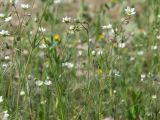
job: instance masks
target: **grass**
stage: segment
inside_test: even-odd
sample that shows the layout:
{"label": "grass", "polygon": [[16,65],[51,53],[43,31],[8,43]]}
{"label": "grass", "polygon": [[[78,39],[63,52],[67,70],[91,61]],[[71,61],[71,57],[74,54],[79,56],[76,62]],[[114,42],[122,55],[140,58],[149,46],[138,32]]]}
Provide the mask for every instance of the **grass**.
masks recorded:
{"label": "grass", "polygon": [[[59,3],[55,4],[50,0],[42,0],[40,4],[33,0],[28,2],[29,7],[22,8],[19,3],[5,3],[1,2],[1,13],[5,14],[0,19],[0,47],[1,45],[0,55],[0,119],[5,120],[9,119],[12,120],[110,120],[126,120],[159,120],[160,116],[160,105],[159,101],[160,89],[160,46],[160,13],[159,0],[137,0],[133,1],[111,0],[95,8],[91,6],[94,3],[88,3],[84,0],[78,1],[78,4],[67,2],[63,0]],[[128,5],[135,8],[136,14],[131,15],[124,12]],[[12,16],[11,20],[5,20],[10,16]],[[8,31],[8,34],[1,31],[3,30]],[[102,26],[107,28],[102,29]],[[77,5],[81,7],[76,8]],[[71,21],[69,17],[71,15]]]}

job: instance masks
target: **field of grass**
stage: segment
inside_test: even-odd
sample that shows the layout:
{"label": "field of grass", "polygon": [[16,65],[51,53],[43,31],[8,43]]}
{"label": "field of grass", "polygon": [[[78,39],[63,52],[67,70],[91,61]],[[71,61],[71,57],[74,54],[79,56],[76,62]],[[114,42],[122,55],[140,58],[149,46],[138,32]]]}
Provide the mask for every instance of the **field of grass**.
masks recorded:
{"label": "field of grass", "polygon": [[0,120],[160,120],[160,0],[69,0],[1,0],[0,3]]}

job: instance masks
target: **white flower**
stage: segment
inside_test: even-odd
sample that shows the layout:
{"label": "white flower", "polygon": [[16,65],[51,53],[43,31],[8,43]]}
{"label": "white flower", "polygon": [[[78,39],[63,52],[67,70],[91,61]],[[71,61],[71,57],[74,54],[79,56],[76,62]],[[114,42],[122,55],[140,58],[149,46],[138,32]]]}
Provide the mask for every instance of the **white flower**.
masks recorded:
{"label": "white flower", "polygon": [[125,43],[119,43],[118,46],[120,48],[124,48],[125,47]]}
{"label": "white flower", "polygon": [[4,68],[4,69],[8,67],[8,64],[4,64],[6,63],[2,64],[2,68]]}
{"label": "white flower", "polygon": [[93,50],[91,53],[94,57],[96,53],[97,52]]}
{"label": "white flower", "polygon": [[40,102],[42,103],[40,104],[44,104],[48,101],[44,100]]}
{"label": "white flower", "polygon": [[21,96],[25,95],[25,91],[24,93],[23,89],[20,93]]}
{"label": "white flower", "polygon": [[3,97],[1,95],[0,97],[0,103],[4,102],[3,101]]}
{"label": "white flower", "polygon": [[160,35],[159,36],[158,34],[157,39],[160,40]]}
{"label": "white flower", "polygon": [[21,4],[21,8],[23,8],[25,10],[29,8],[30,7],[29,4]]}
{"label": "white flower", "polygon": [[157,95],[152,95],[152,99],[156,99],[157,97]]}
{"label": "white flower", "polygon": [[141,74],[141,81],[143,81],[146,76],[145,74]]}
{"label": "white flower", "polygon": [[151,46],[152,51],[153,50],[157,50],[158,46],[154,45],[156,46]]}
{"label": "white flower", "polygon": [[107,29],[111,29],[113,27],[111,26],[113,25],[109,24],[105,26],[102,26],[102,28],[103,30]]}
{"label": "white flower", "polygon": [[0,18],[4,18],[6,16],[2,13],[0,13]]}
{"label": "white flower", "polygon": [[37,86],[42,86],[43,85],[43,81],[39,80],[35,82]]}
{"label": "white flower", "polygon": [[8,55],[4,57],[5,60],[9,60],[10,58]]}
{"label": "white flower", "polygon": [[4,36],[8,36],[9,34],[10,33],[6,30],[5,32],[5,30],[1,30],[0,33],[0,35]]}
{"label": "white flower", "polygon": [[12,20],[12,16],[10,16],[4,19],[6,20],[3,21],[8,22]]}
{"label": "white flower", "polygon": [[74,66],[74,64],[67,62],[63,63],[62,62],[62,66],[70,68],[73,68]]}
{"label": "white flower", "polygon": [[41,27],[40,26],[38,30],[41,32],[45,32],[46,30],[46,28]]}
{"label": "white flower", "polygon": [[39,47],[40,49],[44,49],[48,47],[43,43],[43,45],[42,43]]}
{"label": "white flower", "polygon": [[2,120],[8,120],[9,115],[8,112],[9,111],[4,111],[3,114]]}
{"label": "white flower", "polygon": [[78,55],[81,56],[82,56],[82,51],[78,51]]}
{"label": "white flower", "polygon": [[126,14],[130,16],[136,14],[135,8],[133,8],[127,7],[125,10]]}
{"label": "white flower", "polygon": [[54,0],[54,4],[60,4],[61,2],[61,0]]}
{"label": "white flower", "polygon": [[103,53],[102,49],[101,51],[100,49],[98,52],[97,50],[97,55],[102,55]]}
{"label": "white flower", "polygon": [[43,83],[48,86],[52,84],[53,83],[49,80],[47,80]]}
{"label": "white flower", "polygon": [[75,28],[74,24],[73,26],[72,24],[69,28],[70,30],[74,30]]}
{"label": "white flower", "polygon": [[139,51],[138,50],[137,55],[141,55],[140,56],[144,54],[144,52],[143,51]]}
{"label": "white flower", "polygon": [[70,23],[71,21],[71,17],[67,17],[67,16],[63,18],[62,21],[62,22],[66,23]]}

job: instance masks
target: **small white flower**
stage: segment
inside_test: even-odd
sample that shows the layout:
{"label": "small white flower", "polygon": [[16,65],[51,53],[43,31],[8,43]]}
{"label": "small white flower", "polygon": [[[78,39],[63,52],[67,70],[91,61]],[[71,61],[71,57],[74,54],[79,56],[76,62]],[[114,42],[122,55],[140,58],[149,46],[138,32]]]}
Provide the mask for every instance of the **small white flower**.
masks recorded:
{"label": "small white flower", "polygon": [[73,63],[65,62],[67,63],[62,63],[62,66],[70,68],[73,68],[74,66],[74,64]]}
{"label": "small white flower", "polygon": [[140,56],[144,54],[144,52],[143,51],[139,51],[138,50],[137,55],[141,55]]}
{"label": "small white flower", "polygon": [[74,24],[73,26],[72,24],[69,28],[70,30],[74,30],[75,28]]}
{"label": "small white flower", "polygon": [[40,104],[44,104],[48,101],[44,100],[40,102],[42,103]]}
{"label": "small white flower", "polygon": [[158,34],[157,39],[160,40],[160,35],[159,36]]}
{"label": "small white flower", "polygon": [[108,29],[112,29],[112,25],[110,24],[103,26],[102,27],[103,30]]}
{"label": "small white flower", "polygon": [[71,17],[67,17],[67,16],[63,18],[62,21],[62,22],[66,23],[70,23],[71,21]]}
{"label": "small white flower", "polygon": [[3,101],[3,96],[0,96],[0,103],[4,102]]}
{"label": "small white flower", "polygon": [[101,51],[100,49],[98,52],[97,50],[97,55],[102,55],[103,53],[102,49]]}
{"label": "small white flower", "polygon": [[5,32],[5,30],[1,30],[0,33],[0,35],[4,36],[8,36],[9,34],[10,33],[6,30]]}
{"label": "small white flower", "polygon": [[21,96],[25,95],[25,91],[24,93],[23,89],[20,93]]}
{"label": "small white flower", "polygon": [[118,46],[120,48],[124,48],[125,47],[125,43],[119,43]]}
{"label": "small white flower", "polygon": [[37,87],[38,86],[42,86],[43,85],[43,81],[39,80],[37,81],[36,82]]}
{"label": "small white flower", "polygon": [[131,56],[130,61],[134,61],[135,59],[136,58],[132,57]]}
{"label": "small white flower", "polygon": [[117,91],[115,90],[113,90],[113,92],[115,95]]}
{"label": "small white flower", "polygon": [[10,57],[8,55],[3,58],[6,60],[10,60]]}
{"label": "small white flower", "polygon": [[44,49],[48,47],[43,43],[43,45],[42,43],[39,47],[40,49]]}
{"label": "small white flower", "polygon": [[81,56],[82,56],[82,51],[78,51],[78,55]]}
{"label": "small white flower", "polygon": [[129,16],[136,14],[135,8],[133,8],[127,7],[125,10],[126,14]]}
{"label": "small white flower", "polygon": [[96,51],[93,50],[91,53],[94,57],[96,55]]}
{"label": "small white flower", "polygon": [[8,64],[4,64],[6,63],[2,64],[2,68],[6,69],[8,66]]}
{"label": "small white flower", "polygon": [[12,16],[10,16],[4,19],[6,20],[3,21],[8,22],[12,20]]}
{"label": "small white flower", "polygon": [[90,37],[89,42],[92,42],[92,39]]}
{"label": "small white flower", "polygon": [[151,46],[152,51],[153,50],[157,50],[158,46],[154,45],[156,46]]}
{"label": "small white flower", "polygon": [[25,10],[29,8],[30,7],[29,4],[21,4],[21,8],[23,8]]}
{"label": "small white flower", "polygon": [[46,30],[46,28],[41,27],[40,26],[38,30],[41,32],[45,32]]}
{"label": "small white flower", "polygon": [[157,97],[157,95],[152,95],[152,99],[156,99]]}
{"label": "small white flower", "polygon": [[141,74],[141,81],[143,81],[146,77],[146,75],[145,74]]}
{"label": "small white flower", "polygon": [[1,13],[0,14],[0,18],[4,18],[5,16],[5,14]]}
{"label": "small white flower", "polygon": [[8,120],[9,115],[8,112],[9,111],[4,111],[3,114],[2,120]]}
{"label": "small white flower", "polygon": [[48,86],[52,84],[53,83],[49,80],[47,80],[43,83]]}
{"label": "small white flower", "polygon": [[54,0],[54,4],[60,4],[61,2],[61,0]]}

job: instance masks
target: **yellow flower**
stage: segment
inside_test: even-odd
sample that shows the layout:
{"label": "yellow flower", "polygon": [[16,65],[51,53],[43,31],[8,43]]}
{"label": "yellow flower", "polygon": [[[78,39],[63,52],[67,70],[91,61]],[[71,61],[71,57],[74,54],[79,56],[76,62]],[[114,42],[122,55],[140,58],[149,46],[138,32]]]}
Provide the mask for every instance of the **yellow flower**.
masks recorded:
{"label": "yellow flower", "polygon": [[100,40],[104,40],[105,38],[105,34],[103,33],[102,32],[99,36],[99,37]]}
{"label": "yellow flower", "polygon": [[103,74],[103,73],[102,69],[98,69],[96,70],[97,74],[100,74],[98,75],[102,74]]}
{"label": "yellow flower", "polygon": [[53,40],[60,42],[60,36],[57,34],[53,36]]}

